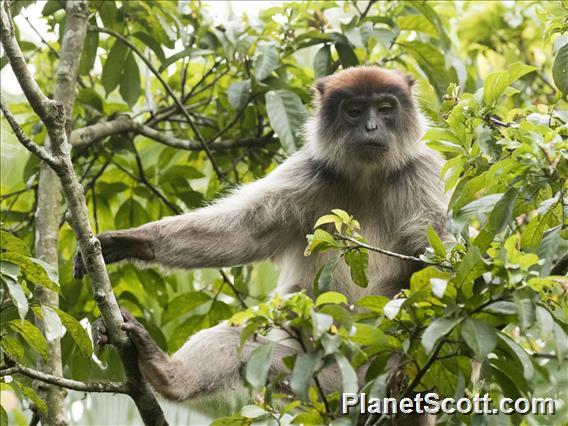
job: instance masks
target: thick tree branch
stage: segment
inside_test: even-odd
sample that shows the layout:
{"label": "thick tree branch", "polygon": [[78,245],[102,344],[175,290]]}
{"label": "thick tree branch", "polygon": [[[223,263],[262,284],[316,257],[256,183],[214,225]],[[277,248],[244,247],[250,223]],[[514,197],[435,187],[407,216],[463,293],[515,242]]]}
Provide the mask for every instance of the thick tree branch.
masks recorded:
{"label": "thick tree branch", "polygon": [[[118,350],[131,391],[130,395],[135,403],[145,424],[152,425],[163,425],[167,424],[160,406],[148,385],[143,379],[138,368],[136,352],[126,333],[121,328],[123,319],[107,273],[101,250],[100,243],[92,233],[86,202],[82,187],[78,181],[71,161],[69,145],[65,128],[65,117],[64,105],[59,102],[48,101],[32,78],[14,36],[8,4],[4,1],[1,6],[1,40],[8,58],[20,83],[28,86],[23,92],[46,126],[52,147],[52,154],[56,161],[54,170],[60,179],[69,212],[69,220],[76,237],[88,273],[90,277],[93,294],[109,333],[110,340]],[[31,147],[32,152],[38,152],[35,148]],[[17,133],[23,134],[20,128]],[[11,124],[17,125],[14,120]]]}
{"label": "thick tree branch", "polygon": [[21,374],[36,380],[55,385],[64,388],[77,391],[84,392],[115,393],[131,394],[130,384],[126,382],[84,382],[56,376],[49,374],[15,363],[15,365],[6,369],[0,370],[0,377],[16,374]]}
{"label": "thick tree branch", "polygon": [[206,141],[203,137],[183,104],[169,85],[162,77],[149,60],[137,49],[135,45],[122,35],[112,30],[90,25],[88,30],[106,33],[111,35],[125,44],[143,61],[148,68],[156,77],[160,82],[168,94],[174,101],[181,113],[183,114],[192,130],[202,146],[215,172],[221,181],[225,179],[223,172],[219,168]]}
{"label": "thick tree branch", "polygon": [[[65,5],[66,14],[60,54],[57,55],[58,59],[54,100],[63,105],[65,132],[69,134],[72,121],[71,116],[72,108],[76,98],[76,85],[80,58],[86,33],[88,10],[86,0],[67,1]],[[58,245],[60,216],[62,200],[61,186],[58,177],[48,165],[43,163],[40,168],[37,198],[34,250],[36,257],[49,264],[57,270],[59,262]],[[35,383],[40,395],[47,402],[48,408],[47,413],[37,412],[42,424],[51,424],[61,426],[68,425],[64,401],[66,393],[63,387],[46,386],[42,383]],[[38,369],[53,376],[61,377],[63,373],[60,339],[56,338],[48,342],[50,356],[44,361],[38,360]],[[51,290],[39,287],[34,290],[36,300],[42,304],[55,306],[59,306],[59,295]],[[50,155],[54,152],[51,139],[45,140],[45,148]],[[41,331],[45,330],[43,319],[36,317],[36,322]],[[31,27],[35,29],[29,21]]]}
{"label": "thick tree branch", "polygon": [[[165,145],[180,149],[192,151],[200,151],[204,149],[201,143],[178,138],[143,124],[137,123],[127,116],[121,116],[112,121],[102,122],[72,131],[70,140],[73,147],[83,147],[91,144],[98,140],[112,135],[131,131],[147,137]],[[272,140],[272,133],[266,136],[259,138],[248,138],[240,140],[223,140],[210,144],[209,147],[212,151],[223,150],[246,147],[255,147],[264,146]]]}

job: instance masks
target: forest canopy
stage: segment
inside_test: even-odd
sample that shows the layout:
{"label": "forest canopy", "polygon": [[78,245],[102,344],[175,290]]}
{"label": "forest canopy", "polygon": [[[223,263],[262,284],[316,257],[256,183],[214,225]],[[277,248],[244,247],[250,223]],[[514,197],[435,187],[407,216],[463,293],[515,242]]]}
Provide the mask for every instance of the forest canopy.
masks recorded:
{"label": "forest canopy", "polygon": [[[315,378],[326,365],[337,364],[342,378],[342,391],[401,397],[432,390],[444,398],[489,394],[494,402],[504,398],[553,398],[557,413],[545,415],[526,413],[490,417],[473,414],[437,415],[435,424],[559,424],[567,418],[568,376],[568,5],[567,1],[332,1],[223,3],[202,1],[2,1],[2,102],[0,324],[1,424],[27,424],[37,418],[44,424],[187,423],[178,410],[156,399],[141,378],[123,331],[114,348],[96,352],[89,325],[102,315],[111,329],[120,325],[119,307],[129,311],[142,323],[163,350],[172,354],[193,334],[225,321],[243,327],[242,341],[275,328],[285,330],[303,347],[303,354],[285,359],[289,375],[269,375],[270,344],[257,348],[242,371],[250,401],[211,408],[201,420],[219,424],[381,424],[393,420],[384,416],[342,415],[339,392],[325,393]],[[426,232],[430,248],[419,257],[424,266],[393,300],[377,294],[352,301],[329,286],[335,267],[346,262],[354,285],[366,287],[369,252],[382,249],[368,245],[357,217],[337,208],[321,218],[306,239],[306,256],[334,253],[313,279],[313,291],[284,296],[274,293],[279,271],[269,263],[189,271],[138,268],[126,263],[104,267],[99,247],[90,234],[131,227],[203,207],[240,185],[263,178],[303,145],[303,125],[310,111],[315,80],[358,65],[376,65],[409,73],[415,80],[416,100],[430,123],[422,142],[445,158],[440,178],[450,198],[447,215],[452,241],[444,241],[432,227]],[[81,400],[76,392],[124,393],[132,399],[121,407],[130,414],[109,419],[96,398]],[[79,248],[93,259],[88,280],[73,278],[73,258]],[[355,371],[364,364],[370,365],[362,381]],[[395,378],[391,367],[394,359],[402,359]],[[79,404],[86,413],[72,411]]]}

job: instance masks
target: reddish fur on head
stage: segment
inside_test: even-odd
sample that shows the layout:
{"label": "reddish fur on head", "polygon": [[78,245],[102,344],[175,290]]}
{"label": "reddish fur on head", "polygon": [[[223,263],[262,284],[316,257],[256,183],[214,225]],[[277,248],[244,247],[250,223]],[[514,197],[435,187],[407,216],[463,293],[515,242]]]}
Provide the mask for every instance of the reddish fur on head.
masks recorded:
{"label": "reddish fur on head", "polygon": [[410,76],[399,71],[383,69],[378,67],[362,66],[364,67],[357,67],[349,68],[339,73],[318,80],[315,87],[321,101],[325,100],[328,95],[336,90],[348,90],[355,94],[360,93],[364,94],[367,93],[380,92],[384,87],[395,86],[400,87],[410,97],[411,91],[414,81]]}
{"label": "reddish fur on head", "polygon": [[[418,142],[423,132],[423,119],[413,98],[413,78],[399,71],[367,66],[350,68],[333,75],[322,78],[316,83],[314,93],[315,108],[313,116],[306,125],[306,130],[314,155],[341,171],[362,170],[396,170],[408,162],[420,149]],[[388,112],[379,112],[377,108],[380,102],[393,106]],[[371,119],[376,127],[372,131],[366,128],[371,110],[373,115]],[[348,108],[354,111],[359,110],[361,115],[356,118],[349,118]]]}

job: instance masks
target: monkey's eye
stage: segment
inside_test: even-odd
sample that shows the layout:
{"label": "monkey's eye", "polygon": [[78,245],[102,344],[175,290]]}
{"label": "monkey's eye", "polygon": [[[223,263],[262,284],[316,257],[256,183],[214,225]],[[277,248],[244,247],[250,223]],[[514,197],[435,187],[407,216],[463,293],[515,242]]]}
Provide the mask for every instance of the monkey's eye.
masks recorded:
{"label": "monkey's eye", "polygon": [[356,118],[360,116],[362,113],[362,109],[357,107],[348,107],[346,111],[348,115],[352,118]]}
{"label": "monkey's eye", "polygon": [[389,114],[393,112],[394,110],[394,106],[392,103],[388,102],[383,102],[378,105],[378,112],[381,114]]}

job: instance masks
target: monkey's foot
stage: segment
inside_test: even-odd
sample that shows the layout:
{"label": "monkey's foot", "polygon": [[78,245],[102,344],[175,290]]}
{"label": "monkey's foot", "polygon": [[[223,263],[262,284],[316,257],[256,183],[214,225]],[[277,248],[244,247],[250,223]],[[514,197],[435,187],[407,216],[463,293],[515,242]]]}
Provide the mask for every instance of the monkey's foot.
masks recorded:
{"label": "monkey's foot", "polygon": [[140,322],[129,312],[125,310],[121,310],[123,316],[124,322],[121,326],[122,329],[127,332],[130,338],[134,344],[138,352],[139,357],[143,359],[151,359],[163,353],[161,349],[157,345],[152,337]]}
{"label": "monkey's foot", "polygon": [[106,326],[102,318],[99,318],[91,324],[92,335],[95,343],[101,348],[109,343],[109,339]]}

